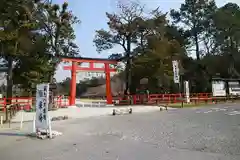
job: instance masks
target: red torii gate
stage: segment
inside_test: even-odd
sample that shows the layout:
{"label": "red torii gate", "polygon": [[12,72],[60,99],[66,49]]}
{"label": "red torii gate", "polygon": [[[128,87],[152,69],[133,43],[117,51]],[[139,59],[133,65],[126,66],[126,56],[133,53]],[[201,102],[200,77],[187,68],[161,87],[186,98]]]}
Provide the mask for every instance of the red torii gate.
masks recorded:
{"label": "red torii gate", "polygon": [[[70,106],[75,105],[76,95],[76,75],[77,71],[103,71],[105,72],[106,84],[106,88],[107,104],[112,104],[111,84],[110,81],[110,72],[116,72],[116,69],[114,68],[110,68],[109,64],[117,64],[118,62],[117,60],[105,59],[95,58],[77,57],[62,57],[62,61],[67,62],[72,62],[72,65],[70,66],[64,66],[63,69],[66,70],[71,70],[71,84],[70,91],[69,104]],[[89,63],[89,66],[87,67],[80,67],[78,64],[84,63],[82,62]],[[101,67],[95,67],[94,64],[104,64],[104,67],[100,68]]]}

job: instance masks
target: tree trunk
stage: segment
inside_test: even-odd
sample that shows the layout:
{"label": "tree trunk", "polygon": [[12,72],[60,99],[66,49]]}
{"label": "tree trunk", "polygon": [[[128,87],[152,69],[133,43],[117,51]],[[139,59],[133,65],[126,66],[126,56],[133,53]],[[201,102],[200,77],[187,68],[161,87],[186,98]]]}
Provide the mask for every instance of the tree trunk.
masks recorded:
{"label": "tree trunk", "polygon": [[[13,79],[12,80],[13,74],[13,61],[12,57],[8,57],[7,59],[8,63],[7,78],[7,93],[6,91],[7,102],[6,100],[7,104],[11,104],[12,100],[11,102],[12,95]],[[6,121],[10,120],[9,119],[8,114],[9,116],[8,111],[8,107],[6,110]]]}
{"label": "tree trunk", "polygon": [[198,39],[198,34],[196,33],[194,33],[194,38],[196,49],[196,56],[197,60],[200,60],[200,53]]}
{"label": "tree trunk", "polygon": [[131,38],[129,35],[127,38],[127,51],[126,55],[127,61],[125,72],[126,72],[125,83],[126,84],[125,87],[126,87],[124,91],[125,96],[128,92],[130,88],[131,82],[131,61],[130,57],[131,51]]}
{"label": "tree trunk", "polygon": [[[126,77],[125,78],[125,87],[124,94],[126,95],[128,92],[130,84],[129,83],[129,76],[130,78],[129,72],[130,68],[129,70],[130,66],[130,62],[131,61],[127,60],[127,62],[125,70]],[[127,54],[127,59],[130,59],[129,58],[129,57]]]}
{"label": "tree trunk", "polygon": [[[51,110],[54,108],[54,101],[53,100],[54,96],[51,88],[49,85],[49,104],[48,109]],[[52,85],[54,77],[54,75],[52,74],[50,74],[49,82],[47,82],[51,85]]]}
{"label": "tree trunk", "polygon": [[234,56],[236,52],[237,54],[237,48],[235,44],[234,46],[234,42],[231,36],[230,39],[230,49],[229,56],[230,68],[229,66],[231,73],[230,73],[231,75],[229,76],[234,76],[236,79],[236,77],[238,78],[240,77],[240,73],[236,70],[235,65],[235,60]]}
{"label": "tree trunk", "polygon": [[[6,94],[7,98],[11,98],[12,96],[13,79],[13,61],[12,57],[8,57],[8,63],[7,78],[7,92]],[[11,102],[11,100],[9,100],[8,103],[9,105]]]}

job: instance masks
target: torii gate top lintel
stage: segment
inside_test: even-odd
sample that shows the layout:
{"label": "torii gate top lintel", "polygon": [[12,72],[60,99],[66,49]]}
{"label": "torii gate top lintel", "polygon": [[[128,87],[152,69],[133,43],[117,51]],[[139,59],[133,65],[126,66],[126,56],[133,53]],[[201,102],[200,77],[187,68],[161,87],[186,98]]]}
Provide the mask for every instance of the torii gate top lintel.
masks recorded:
{"label": "torii gate top lintel", "polygon": [[82,57],[67,57],[63,56],[61,59],[63,60],[61,61],[70,62],[93,62],[97,63],[112,64],[116,64],[121,60],[116,60],[104,58],[98,58]]}

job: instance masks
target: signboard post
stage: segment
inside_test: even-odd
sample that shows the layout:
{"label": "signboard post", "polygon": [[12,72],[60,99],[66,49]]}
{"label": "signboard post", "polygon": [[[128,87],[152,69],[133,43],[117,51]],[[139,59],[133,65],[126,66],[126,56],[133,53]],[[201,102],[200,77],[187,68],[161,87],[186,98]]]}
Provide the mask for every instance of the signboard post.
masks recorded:
{"label": "signboard post", "polygon": [[177,60],[173,60],[172,62],[174,78],[173,80],[175,81],[173,82],[179,85],[179,92],[181,95],[181,99],[182,103],[181,107],[183,108],[183,99],[181,85],[182,85],[181,82],[180,75],[179,71],[180,73],[179,66],[179,62]]}
{"label": "signboard post", "polygon": [[47,83],[43,83],[45,84],[38,84],[36,88],[36,115],[35,124],[36,130],[44,129],[45,130],[49,130],[49,118],[48,114],[49,96],[49,84]]}

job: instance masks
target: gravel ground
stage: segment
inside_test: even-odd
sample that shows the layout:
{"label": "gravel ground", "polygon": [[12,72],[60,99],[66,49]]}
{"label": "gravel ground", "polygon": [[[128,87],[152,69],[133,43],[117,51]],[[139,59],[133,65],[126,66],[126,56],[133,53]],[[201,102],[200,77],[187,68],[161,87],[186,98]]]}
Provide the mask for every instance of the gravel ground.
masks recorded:
{"label": "gravel ground", "polygon": [[[119,109],[126,109],[130,107],[133,108],[133,112],[148,112],[159,111],[160,108],[156,106],[128,106],[102,107],[81,107],[71,106],[73,107],[64,108],[53,111],[49,111],[48,113],[50,117],[67,116],[70,118],[76,119],[77,118],[83,118],[99,116],[111,115],[114,109],[118,108]],[[34,112],[18,112],[11,120],[11,122],[16,123],[22,122],[21,121],[23,115],[23,120],[24,122],[33,121],[34,117],[37,114]],[[170,108],[168,109],[172,109],[174,108]]]}
{"label": "gravel ground", "polygon": [[197,160],[240,160],[240,107],[235,103],[230,105],[219,105],[203,108],[193,108],[179,109],[160,112],[138,113],[130,115],[98,117],[81,119],[74,119],[66,121],[60,121],[53,124],[55,130],[63,132],[63,135],[51,140],[38,140],[29,138],[22,135],[10,134],[9,131],[0,131],[0,138],[2,142],[0,144],[0,160],[24,160],[28,159],[35,160],[80,160],[78,159],[89,160],[144,160],[148,159],[153,160],[188,160],[192,159]]}

